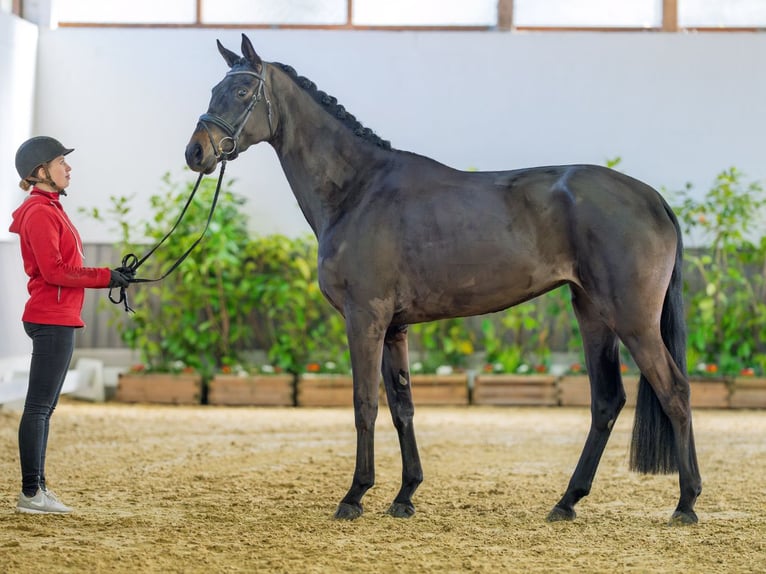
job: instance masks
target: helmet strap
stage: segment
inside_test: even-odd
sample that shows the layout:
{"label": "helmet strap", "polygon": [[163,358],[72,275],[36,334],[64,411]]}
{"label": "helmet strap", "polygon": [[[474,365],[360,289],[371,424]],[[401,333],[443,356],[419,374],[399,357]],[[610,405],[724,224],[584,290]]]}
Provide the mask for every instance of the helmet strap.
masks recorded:
{"label": "helmet strap", "polygon": [[31,177],[27,178],[28,181],[32,181],[34,183],[44,183],[51,187],[53,190],[61,196],[66,196],[67,194],[65,190],[57,185],[53,180],[48,169],[46,164],[42,164],[40,167],[44,170],[45,177],[44,179],[40,179],[36,177]]}

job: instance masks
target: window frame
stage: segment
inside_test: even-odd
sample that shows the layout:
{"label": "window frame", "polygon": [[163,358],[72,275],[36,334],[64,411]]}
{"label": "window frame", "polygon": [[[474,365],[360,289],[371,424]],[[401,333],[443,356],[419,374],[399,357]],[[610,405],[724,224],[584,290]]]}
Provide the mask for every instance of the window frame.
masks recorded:
{"label": "window frame", "polygon": [[[192,28],[241,29],[296,29],[319,30],[367,30],[390,31],[440,31],[473,32],[477,31],[536,32],[580,31],[585,32],[681,32],[685,31],[706,32],[741,32],[750,33],[764,31],[765,27],[678,27],[678,0],[662,0],[662,25],[657,27],[551,26],[516,26],[513,21],[513,0],[498,0],[498,6],[496,24],[491,26],[452,26],[436,25],[432,26],[416,25],[411,26],[395,25],[356,25],[352,23],[353,7],[353,0],[347,0],[346,23],[333,25],[314,24],[233,23],[229,24],[215,23],[206,23],[202,21],[202,2],[215,0],[196,0],[196,17],[194,23],[125,23],[59,22],[59,27],[66,28]],[[24,0],[13,0],[14,13],[21,15]]]}

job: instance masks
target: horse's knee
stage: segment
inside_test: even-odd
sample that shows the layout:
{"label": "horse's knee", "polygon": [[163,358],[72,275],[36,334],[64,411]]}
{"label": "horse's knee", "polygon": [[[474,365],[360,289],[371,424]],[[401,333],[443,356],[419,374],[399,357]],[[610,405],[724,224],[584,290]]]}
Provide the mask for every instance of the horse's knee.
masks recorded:
{"label": "horse's knee", "polygon": [[378,412],[378,405],[363,401],[354,401],[355,413],[355,423],[357,431],[370,431],[374,428]]}

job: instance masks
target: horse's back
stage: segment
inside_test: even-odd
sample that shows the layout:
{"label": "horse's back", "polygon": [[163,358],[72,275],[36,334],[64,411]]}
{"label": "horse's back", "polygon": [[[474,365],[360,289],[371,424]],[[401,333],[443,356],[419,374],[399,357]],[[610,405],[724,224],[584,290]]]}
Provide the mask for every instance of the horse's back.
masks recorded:
{"label": "horse's back", "polygon": [[[598,291],[600,278],[614,285],[613,275],[634,276],[647,261],[637,253],[642,248],[650,259],[664,252],[675,232],[658,193],[646,184],[608,168],[585,165],[554,166],[492,172],[463,172],[414,157],[412,163],[386,175],[355,211],[344,215],[329,238],[320,238],[320,280],[326,293],[340,309],[350,289],[366,300],[382,299],[393,293],[400,322],[418,322],[459,315],[475,315],[503,309],[529,299],[568,282]],[[661,263],[659,276],[663,281],[666,269]],[[358,269],[375,270],[360,277]]]}

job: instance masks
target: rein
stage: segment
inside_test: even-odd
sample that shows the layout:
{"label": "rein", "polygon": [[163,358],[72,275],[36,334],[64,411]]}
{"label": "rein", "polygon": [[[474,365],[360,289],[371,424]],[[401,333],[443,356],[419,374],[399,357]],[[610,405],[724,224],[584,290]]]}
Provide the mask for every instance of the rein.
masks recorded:
{"label": "rein", "polygon": [[[179,216],[169,232],[140,259],[133,253],[126,254],[122,260],[122,265],[117,270],[130,277],[129,283],[145,283],[161,281],[173,272],[188,256],[202,240],[211,222],[219,196],[226,165],[226,159],[222,159],[221,168],[213,199],[210,208],[205,226],[201,233],[197,238],[177,260],[158,278],[136,278],[135,274],[138,268],[170,237],[182,220],[198,189],[204,174],[200,174],[188,199]],[[129,305],[126,287],[120,287],[119,296],[116,300],[112,294],[113,287],[109,289],[108,298],[114,304],[123,304],[126,312],[135,312]]]}
{"label": "rein", "polygon": [[[125,255],[122,260],[122,266],[116,269],[129,277],[129,283],[145,283],[161,281],[173,272],[188,256],[203,238],[210,224],[218,199],[227,160],[238,149],[238,139],[255,107],[259,101],[265,100],[270,133],[273,133],[272,124],[271,103],[265,92],[265,77],[251,70],[228,71],[226,76],[237,75],[250,75],[258,79],[258,85],[246,108],[236,121],[234,126],[218,115],[206,113],[199,117],[199,122],[207,133],[216,158],[220,160],[221,168],[214,196],[205,226],[201,234],[179,258],[158,278],[135,278],[137,269],[170,237],[180,223],[193,199],[204,175],[200,173],[188,200],[170,231],[140,259],[133,253]],[[120,287],[118,299],[113,297],[111,287],[108,295],[111,302],[117,304],[123,304],[126,312],[134,312],[128,303],[127,287]],[[212,124],[223,130],[226,136],[220,139],[217,146],[207,123]]]}

